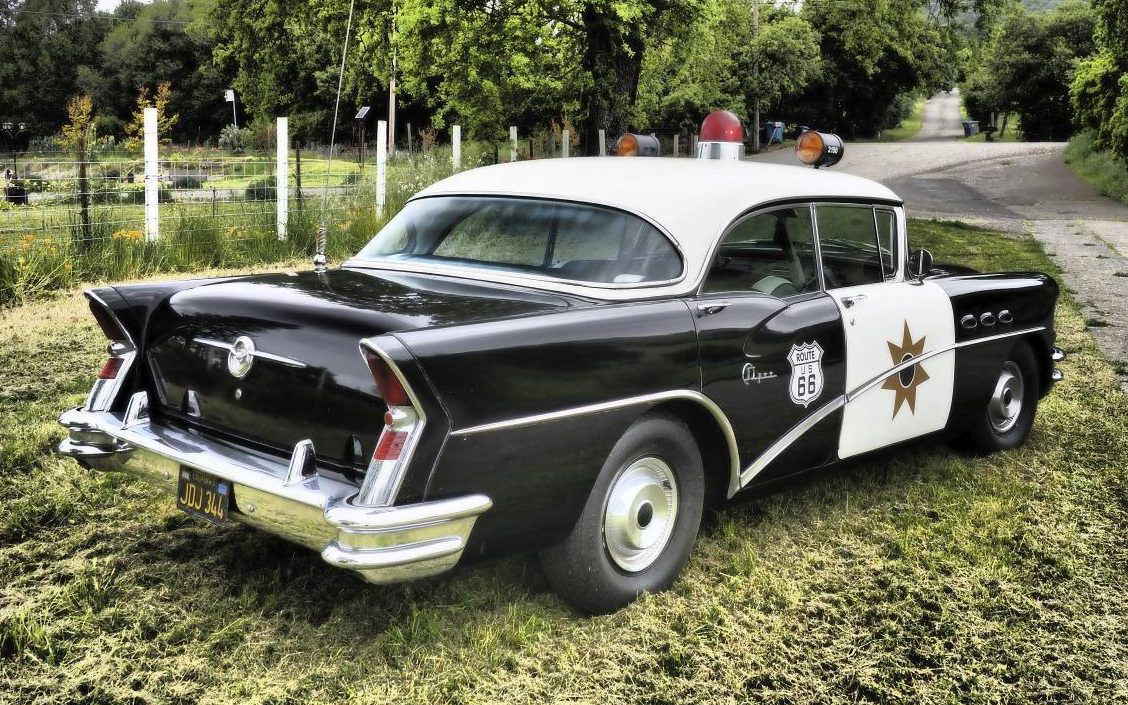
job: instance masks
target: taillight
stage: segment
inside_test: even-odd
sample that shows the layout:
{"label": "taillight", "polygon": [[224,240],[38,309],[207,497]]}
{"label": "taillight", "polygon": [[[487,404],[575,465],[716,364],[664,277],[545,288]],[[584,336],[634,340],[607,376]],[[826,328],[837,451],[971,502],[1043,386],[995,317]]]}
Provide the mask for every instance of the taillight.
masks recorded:
{"label": "taillight", "polygon": [[97,376],[98,379],[107,380],[116,378],[124,362],[123,358],[119,357],[111,357],[106,360]]}
{"label": "taillight", "polygon": [[407,388],[390,361],[366,344],[360,347],[371,372],[379,393],[387,408],[384,418],[384,426],[380,433],[361,489],[354,501],[360,505],[378,506],[392,504],[404,477],[412,450],[422,431],[425,419],[422,409],[417,408]]}
{"label": "taillight", "polygon": [[92,299],[89,303],[89,308],[99,327],[108,340],[107,352],[108,356],[97,373],[95,383],[88,396],[85,408],[91,411],[103,411],[109,408],[113,402],[126,372],[135,354],[135,348],[127,333],[115,317],[101,302]]}
{"label": "taillight", "polygon": [[366,347],[362,347],[363,354],[382,398],[388,407],[409,405],[411,402],[406,390],[398,377],[387,362],[374,351]]}
{"label": "taillight", "polygon": [[128,341],[128,336],[110,313],[100,305],[90,300],[89,305],[90,309],[96,321],[107,339],[113,342],[124,343]]}

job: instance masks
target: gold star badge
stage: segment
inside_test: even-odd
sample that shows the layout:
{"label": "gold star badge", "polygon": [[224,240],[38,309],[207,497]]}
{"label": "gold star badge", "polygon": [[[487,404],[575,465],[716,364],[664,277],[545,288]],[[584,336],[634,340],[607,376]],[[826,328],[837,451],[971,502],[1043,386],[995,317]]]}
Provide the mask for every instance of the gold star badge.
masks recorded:
{"label": "gold star badge", "polygon": [[[907,402],[911,413],[915,414],[916,391],[918,386],[928,380],[929,376],[920,364],[915,364],[903,369],[887,378],[882,385],[883,389],[895,391],[893,418],[895,418],[902,405]],[[914,343],[906,320],[904,325],[902,342],[899,346],[891,342],[887,342],[894,366],[921,355],[924,351],[925,337]]]}

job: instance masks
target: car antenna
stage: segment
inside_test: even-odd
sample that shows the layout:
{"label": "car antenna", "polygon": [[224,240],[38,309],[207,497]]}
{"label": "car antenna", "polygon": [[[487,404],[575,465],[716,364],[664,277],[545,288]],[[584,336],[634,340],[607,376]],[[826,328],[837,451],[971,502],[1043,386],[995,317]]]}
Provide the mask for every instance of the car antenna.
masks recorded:
{"label": "car antenna", "polygon": [[350,37],[355,0],[350,0],[349,11],[343,48],[330,139],[330,148],[319,223],[316,239],[315,252],[313,259],[314,271],[323,274],[327,269],[327,236],[328,230],[326,217],[330,182],[340,101],[343,83],[343,75]]}

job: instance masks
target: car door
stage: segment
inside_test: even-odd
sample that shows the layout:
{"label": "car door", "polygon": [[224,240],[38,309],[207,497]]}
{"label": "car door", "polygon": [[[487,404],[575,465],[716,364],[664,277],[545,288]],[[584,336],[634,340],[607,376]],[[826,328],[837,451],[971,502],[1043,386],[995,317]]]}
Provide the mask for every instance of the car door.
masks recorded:
{"label": "car door", "polygon": [[904,218],[902,209],[850,204],[821,204],[816,207],[816,229],[826,289],[840,309],[846,349],[845,403],[838,445],[838,457],[846,458],[945,428],[951,408],[955,372],[954,321],[949,297],[936,283],[906,280],[904,272]]}
{"label": "car door", "polygon": [[798,205],[758,212],[736,220],[723,238],[697,300],[692,302],[700,345],[703,391],[721,407],[733,426],[741,456],[741,486],[820,465],[832,459],[838,444],[839,418],[834,403],[841,400],[845,382],[845,344],[838,306],[822,289],[815,246],[811,205]]}

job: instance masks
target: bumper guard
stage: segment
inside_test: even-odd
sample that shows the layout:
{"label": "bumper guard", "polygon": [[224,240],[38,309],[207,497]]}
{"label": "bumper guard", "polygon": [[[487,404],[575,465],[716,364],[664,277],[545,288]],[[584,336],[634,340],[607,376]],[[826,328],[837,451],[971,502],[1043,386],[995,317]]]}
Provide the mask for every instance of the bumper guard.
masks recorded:
{"label": "bumper guard", "polygon": [[128,473],[140,477],[175,498],[182,465],[232,483],[234,492],[230,518],[317,550],[328,564],[357,571],[370,583],[390,583],[430,576],[453,568],[460,559],[478,515],[490,509],[492,501],[482,494],[397,506],[364,506],[353,503],[358,487],[318,474],[312,462],[313,450],[310,440],[298,443],[289,462],[203,436],[195,432],[151,423],[146,413],[147,401],[139,392],[124,414],[76,409],[64,413],[58,421],[70,432],[57,451],[97,470]]}

